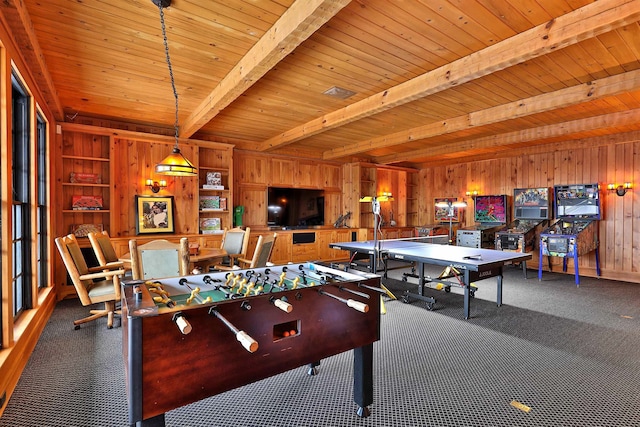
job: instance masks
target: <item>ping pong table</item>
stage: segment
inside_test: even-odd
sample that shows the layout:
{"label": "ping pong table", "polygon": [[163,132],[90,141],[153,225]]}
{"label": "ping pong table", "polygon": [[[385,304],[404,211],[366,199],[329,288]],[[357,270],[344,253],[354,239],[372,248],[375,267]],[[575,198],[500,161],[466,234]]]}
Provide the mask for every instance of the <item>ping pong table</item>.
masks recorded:
{"label": "ping pong table", "polygon": [[384,258],[416,263],[418,272],[418,294],[405,291],[404,301],[409,302],[409,296],[428,302],[432,308],[435,299],[424,295],[425,284],[432,279],[426,279],[424,267],[428,264],[447,267],[460,273],[458,277],[460,285],[464,290],[464,316],[467,320],[470,315],[470,300],[473,293],[471,283],[497,276],[497,306],[502,305],[502,272],[505,264],[522,262],[532,258],[531,254],[454,246],[428,243],[414,239],[391,239],[387,240],[331,243],[329,247],[342,250],[347,250],[351,253],[362,253],[369,254],[371,272],[376,272],[378,260]]}

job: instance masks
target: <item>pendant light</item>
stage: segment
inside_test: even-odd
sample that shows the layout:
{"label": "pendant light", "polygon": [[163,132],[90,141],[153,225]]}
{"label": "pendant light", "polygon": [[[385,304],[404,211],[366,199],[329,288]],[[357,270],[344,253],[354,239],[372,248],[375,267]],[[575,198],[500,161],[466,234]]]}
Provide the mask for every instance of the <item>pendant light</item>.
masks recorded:
{"label": "pendant light", "polygon": [[175,84],[169,53],[168,43],[166,33],[163,8],[167,7],[171,5],[171,0],[151,0],[159,9],[161,25],[167,63],[175,101],[175,120],[174,124],[175,134],[175,144],[171,154],[155,166],[155,172],[162,175],[181,176],[193,176],[197,175],[197,169],[180,151],[178,144],[179,137],[178,114],[178,95]]}

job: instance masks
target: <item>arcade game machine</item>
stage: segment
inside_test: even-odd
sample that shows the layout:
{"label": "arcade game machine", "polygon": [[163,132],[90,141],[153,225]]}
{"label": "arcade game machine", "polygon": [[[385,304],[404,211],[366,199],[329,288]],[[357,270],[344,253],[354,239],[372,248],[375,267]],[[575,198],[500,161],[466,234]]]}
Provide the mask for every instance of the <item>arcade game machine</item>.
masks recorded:
{"label": "arcade game machine", "polygon": [[508,204],[506,195],[483,195],[481,196],[474,196],[474,219],[477,224],[473,226],[461,228],[457,232],[457,245],[460,246],[476,248],[493,248],[494,245],[495,233],[503,229],[507,223]]}
{"label": "arcade game machine", "polygon": [[[550,207],[549,188],[544,187],[540,188],[534,188],[514,189],[514,219],[505,230],[498,231],[495,235],[495,249],[505,251],[525,253],[533,251],[540,234],[548,224],[550,217]],[[526,261],[522,262],[524,277],[527,278]]]}
{"label": "arcade game machine", "polygon": [[[578,257],[595,250],[596,268],[597,275],[600,276],[600,271],[598,229],[598,221],[601,217],[601,210],[598,183],[594,184],[579,184],[554,186],[554,211],[556,220],[545,230],[540,234],[540,251],[538,275],[540,281],[542,277],[542,270],[543,256],[549,257],[554,256],[563,258],[563,271],[567,272],[567,258],[573,258],[575,274],[575,284],[580,286]],[[548,267],[551,271],[551,262]]]}

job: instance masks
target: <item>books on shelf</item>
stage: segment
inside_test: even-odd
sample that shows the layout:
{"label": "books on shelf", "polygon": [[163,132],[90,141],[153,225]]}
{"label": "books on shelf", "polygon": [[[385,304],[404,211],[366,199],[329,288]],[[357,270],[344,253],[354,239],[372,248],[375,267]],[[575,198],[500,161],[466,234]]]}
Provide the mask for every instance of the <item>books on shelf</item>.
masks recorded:
{"label": "books on shelf", "polygon": [[[208,211],[206,210],[215,211],[219,211],[223,210],[220,205],[220,196],[199,196],[199,209],[202,211]],[[226,200],[225,203],[226,205]]]}
{"label": "books on shelf", "polygon": [[202,234],[215,234],[222,233],[221,227],[221,223],[220,218],[200,218],[200,229]]}
{"label": "books on shelf", "polygon": [[73,195],[72,198],[72,210],[99,210],[103,209],[103,198],[99,196],[89,196]]}

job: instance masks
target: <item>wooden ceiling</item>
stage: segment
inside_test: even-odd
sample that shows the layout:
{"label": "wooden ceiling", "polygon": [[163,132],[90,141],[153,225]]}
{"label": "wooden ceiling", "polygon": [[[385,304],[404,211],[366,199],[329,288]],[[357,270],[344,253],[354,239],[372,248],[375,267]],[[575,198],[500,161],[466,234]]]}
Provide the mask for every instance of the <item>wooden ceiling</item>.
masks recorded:
{"label": "wooden ceiling", "polygon": [[[339,161],[361,160],[378,163],[420,167],[546,150],[558,143],[590,144],[623,142],[640,134],[640,0],[174,0],[170,7],[163,9],[173,73],[179,100],[180,136],[237,144],[237,148]],[[5,0],[1,8],[52,111],[59,121],[71,121],[78,115],[172,128],[176,116],[160,23],[160,9],[150,0]],[[335,86],[355,93],[344,100],[323,93]]]}

